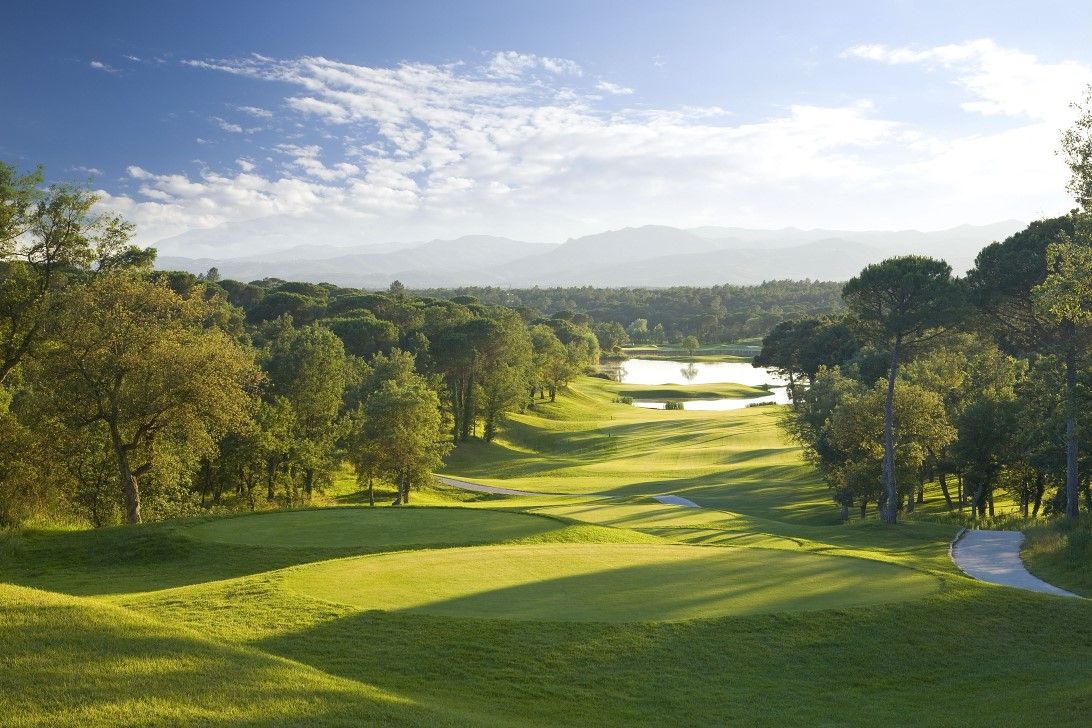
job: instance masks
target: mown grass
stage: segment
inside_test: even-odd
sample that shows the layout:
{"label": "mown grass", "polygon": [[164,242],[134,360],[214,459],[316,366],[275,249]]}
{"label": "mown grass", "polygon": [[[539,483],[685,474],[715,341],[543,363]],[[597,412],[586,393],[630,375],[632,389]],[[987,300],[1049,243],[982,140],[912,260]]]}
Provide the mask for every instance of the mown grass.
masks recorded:
{"label": "mown grass", "polygon": [[481,483],[539,492],[606,493],[622,496],[674,493],[704,506],[782,520],[820,524],[835,523],[837,515],[826,486],[803,460],[797,448],[787,441],[777,423],[779,407],[753,408],[729,412],[649,411],[610,402],[611,383],[586,377],[574,384],[570,393],[531,412],[513,416],[504,434],[492,443],[473,442],[456,450],[447,462],[443,473]]}
{"label": "mown grass", "polygon": [[604,544],[471,547],[424,552],[407,552],[336,560],[286,571],[283,584],[293,591],[329,601],[391,612],[403,611],[443,616],[551,621],[675,621],[716,616],[823,609],[919,598],[938,590],[939,581],[919,572],[868,560],[830,557],[798,552],[655,545]]}
{"label": "mown grass", "polygon": [[460,721],[423,707],[389,689],[379,688],[357,679],[340,678],[316,668],[248,647],[202,637],[198,632],[98,601],[0,584],[0,718],[5,726],[170,725],[243,726],[282,724],[358,725],[362,723],[417,725],[456,724]]}
{"label": "mown grass", "polygon": [[721,399],[761,397],[769,395],[770,391],[764,388],[735,383],[702,384],[690,385],[633,385],[610,382],[607,387],[620,397],[628,397],[633,399],[681,401],[701,399]]}
{"label": "mown grass", "polygon": [[[500,442],[463,448],[447,463],[450,474],[519,489],[620,495],[522,498],[429,488],[414,500],[447,508],[335,508],[81,532],[37,529],[9,538],[0,552],[0,580],[24,586],[0,585],[0,723],[7,725],[666,725],[1029,725],[1085,725],[1092,703],[1092,603],[980,584],[960,575],[946,557],[953,525],[910,521],[891,529],[870,519],[839,526],[826,490],[776,428],[776,407],[727,413],[658,412],[614,405],[602,380],[585,379],[556,403],[516,417]],[[649,502],[641,496],[669,491],[711,507],[692,509]],[[330,502],[358,503],[348,481],[329,489]],[[24,588],[99,596],[78,598]]]}

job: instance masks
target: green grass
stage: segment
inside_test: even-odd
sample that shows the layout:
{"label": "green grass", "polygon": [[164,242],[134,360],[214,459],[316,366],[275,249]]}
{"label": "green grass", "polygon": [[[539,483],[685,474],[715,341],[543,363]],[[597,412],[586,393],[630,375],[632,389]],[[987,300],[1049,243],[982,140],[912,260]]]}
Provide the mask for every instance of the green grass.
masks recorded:
{"label": "green grass", "polygon": [[435,725],[449,720],[395,693],[360,681],[337,677],[319,669],[252,648],[210,639],[197,632],[102,602],[0,584],[0,718],[5,726],[164,725],[225,725],[318,724],[351,726],[363,723]]}
{"label": "green grass", "polygon": [[559,621],[673,621],[729,615],[826,609],[919,598],[938,590],[938,580],[919,572],[871,561],[790,552],[749,549],[704,548],[699,546],[573,544],[569,545],[500,546],[451,549],[421,553],[410,552],[344,559],[288,570],[283,583],[287,588],[305,595],[364,608],[458,617]]}
{"label": "green grass", "polygon": [[499,511],[474,511],[463,509],[408,508],[345,508],[331,512],[320,510],[269,513],[241,516],[244,522],[229,518],[207,521],[188,528],[184,535],[198,540],[237,545],[266,546],[280,548],[310,547],[315,548],[350,548],[380,551],[458,544],[468,544],[511,540],[543,533],[561,528],[563,523],[551,519]]}
{"label": "green grass", "polygon": [[539,492],[641,496],[669,493],[684,496],[704,506],[789,521],[829,524],[837,519],[826,484],[803,462],[798,449],[785,439],[777,423],[780,407],[763,407],[726,412],[650,411],[610,402],[612,383],[585,377],[557,402],[540,405],[534,412],[513,416],[504,434],[492,443],[473,442],[457,449],[449,459],[443,473],[487,484]]}
{"label": "green grass", "polygon": [[[611,404],[609,383],[588,377],[557,401],[515,418],[498,442],[460,447],[445,467],[455,477],[575,496],[520,498],[434,487],[415,494],[415,503],[434,507],[332,508],[87,531],[34,529],[0,543],[0,653],[0,725],[666,725],[1029,725],[1084,725],[1092,707],[1092,604],[973,582],[956,571],[946,555],[954,525],[924,521],[886,527],[871,519],[838,525],[826,488],[777,429],[777,407],[724,413],[659,412]],[[362,500],[346,473],[325,494],[328,503],[355,504]],[[709,507],[696,510],[651,502],[656,493],[678,493]]]}
{"label": "green grass", "polygon": [[1021,551],[1021,556],[1030,572],[1051,583],[1085,597],[1092,597],[1092,518],[1085,514],[1076,525],[1063,519],[1038,524],[1025,529],[1026,538]]}
{"label": "green grass", "polygon": [[688,385],[632,385],[612,383],[608,386],[616,395],[641,400],[661,400],[681,401],[699,399],[751,398],[770,395],[769,391],[761,387],[756,387],[735,383]]}

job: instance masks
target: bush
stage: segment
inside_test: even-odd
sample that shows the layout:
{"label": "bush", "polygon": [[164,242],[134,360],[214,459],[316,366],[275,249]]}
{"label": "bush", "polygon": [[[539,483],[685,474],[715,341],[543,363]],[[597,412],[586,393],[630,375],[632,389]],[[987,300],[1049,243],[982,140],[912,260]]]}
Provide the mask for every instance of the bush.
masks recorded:
{"label": "bush", "polygon": [[674,401],[669,401],[665,403],[664,410],[683,410],[684,406],[682,402]]}

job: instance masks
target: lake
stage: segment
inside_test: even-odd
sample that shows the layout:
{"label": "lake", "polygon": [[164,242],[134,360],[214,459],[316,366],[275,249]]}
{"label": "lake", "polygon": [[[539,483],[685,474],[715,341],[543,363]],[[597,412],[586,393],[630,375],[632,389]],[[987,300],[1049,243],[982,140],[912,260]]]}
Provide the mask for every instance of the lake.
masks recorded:
{"label": "lake", "polygon": [[[682,403],[685,410],[721,411],[744,408],[752,404],[768,402],[779,404],[789,403],[786,381],[762,368],[756,368],[745,362],[692,362],[661,360],[627,359],[614,366],[604,368],[613,378],[622,383],[639,385],[735,383],[752,386],[768,385],[773,388],[771,395],[762,397],[704,400],[688,400]],[[665,408],[665,402],[635,400],[633,404],[640,407],[660,409]]]}

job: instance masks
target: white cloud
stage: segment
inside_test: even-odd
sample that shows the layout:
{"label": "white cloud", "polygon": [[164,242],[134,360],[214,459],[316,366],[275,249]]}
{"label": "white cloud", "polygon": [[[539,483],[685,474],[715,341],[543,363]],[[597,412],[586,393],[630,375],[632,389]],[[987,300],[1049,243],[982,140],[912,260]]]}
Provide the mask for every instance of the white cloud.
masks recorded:
{"label": "white cloud", "polygon": [[234,108],[239,111],[258,118],[271,118],[273,114],[269,110],[259,107],[242,105],[244,106],[235,106]]}
{"label": "white cloud", "polygon": [[861,45],[850,48],[842,55],[892,64],[915,64],[954,72],[953,82],[964,88],[972,98],[961,105],[964,110],[987,115],[1018,116],[1061,123],[1068,119],[1068,105],[1092,79],[1092,73],[1088,67],[1075,61],[1043,62],[1033,55],[1014,49],[1001,47],[990,38],[918,50],[907,48],[892,48],[882,45]]}
{"label": "white cloud", "polygon": [[630,95],[634,93],[633,89],[606,81],[599,81],[596,85],[597,89],[604,92],[615,95]]}
{"label": "white cloud", "polygon": [[211,120],[221,129],[228,132],[240,134],[244,132],[243,126],[232,122],[229,122],[219,117],[212,117]]}
{"label": "white cloud", "polygon": [[553,74],[564,75],[581,76],[583,71],[580,65],[574,61],[566,59],[545,57],[532,54],[526,54],[513,51],[495,53],[487,67],[489,74],[496,77],[517,78],[534,69],[543,69]]}
{"label": "white cloud", "polygon": [[117,69],[107,64],[97,60],[92,60],[89,64],[90,68],[101,71],[109,73],[118,73]]}
{"label": "white cloud", "polygon": [[[1021,101],[1018,90],[1035,84],[1039,109],[1062,107],[1080,91],[1069,87],[1088,68],[1069,62],[1045,64],[1028,55],[978,40],[967,44],[914,51],[867,45],[846,51],[849,58],[921,65],[950,77],[965,96],[964,109],[977,115],[990,113],[1003,123],[977,134],[948,134],[889,117],[869,101],[793,104],[764,118],[741,121],[720,106],[608,109],[596,94],[605,82],[582,81],[569,71],[560,76],[538,55],[506,53],[493,56],[486,67],[408,63],[389,68],[357,66],[323,58],[191,60],[189,67],[288,85],[286,121],[296,123],[273,148],[282,157],[260,173],[246,157],[228,171],[204,170],[197,177],[129,168],[139,192],[106,199],[138,223],[142,241],[149,243],[188,230],[276,215],[311,221],[314,239],[334,239],[352,232],[355,240],[420,239],[483,232],[527,239],[558,239],[608,228],[639,224],[935,228],[1065,211],[1064,168],[1053,154],[1059,132],[1052,116]],[[245,237],[245,226],[232,230],[241,245],[263,246],[264,236]]]}

